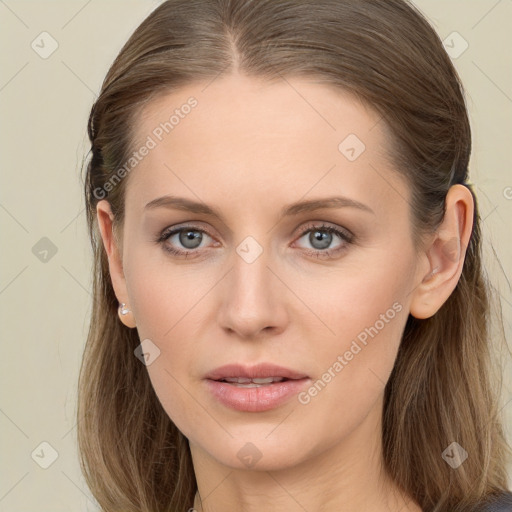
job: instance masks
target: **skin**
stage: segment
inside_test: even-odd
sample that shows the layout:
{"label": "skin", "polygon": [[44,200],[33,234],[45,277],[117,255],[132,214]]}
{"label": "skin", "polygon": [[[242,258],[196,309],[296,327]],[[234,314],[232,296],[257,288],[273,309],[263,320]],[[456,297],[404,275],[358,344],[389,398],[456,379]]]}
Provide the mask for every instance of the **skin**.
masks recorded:
{"label": "skin", "polygon": [[[199,491],[193,506],[198,510],[283,511],[420,511],[419,506],[398,488],[382,468],[381,423],[384,387],[392,370],[407,317],[429,318],[441,307],[458,283],[471,230],[474,206],[469,190],[457,184],[448,191],[446,216],[439,230],[428,238],[421,251],[413,246],[408,186],[385,156],[390,141],[379,116],[348,94],[304,78],[267,83],[239,75],[229,75],[207,84],[192,84],[147,103],[136,127],[136,139],[139,143],[192,95],[199,103],[126,177],[126,214],[120,239],[112,236],[112,214],[107,200],[98,202],[97,215],[116,295],[132,312],[119,318],[129,327],[136,327],[141,340],[149,338],[162,352],[147,368],[152,384],[167,414],[189,440]],[[402,308],[307,405],[294,398],[277,408],[266,412],[240,412],[225,407],[207,392],[204,374],[224,364],[270,362],[304,372],[316,383],[365,328],[371,326],[397,302]],[[177,234],[161,244],[154,241],[165,228],[191,223],[210,232],[188,258],[173,256],[164,250],[164,244],[186,251]],[[279,219],[280,210],[291,202],[342,195],[367,205],[373,213],[350,207],[317,210]],[[161,207],[145,211],[145,204],[169,193],[217,207],[225,222],[208,215]],[[332,257],[308,255],[307,250],[326,251],[311,236],[322,223],[354,233],[352,244],[332,234]],[[355,161],[349,161],[337,147],[350,134],[356,134],[367,148]],[[235,250],[247,236],[253,237],[264,252],[250,265]],[[262,457],[250,469],[236,454],[250,441]]]}

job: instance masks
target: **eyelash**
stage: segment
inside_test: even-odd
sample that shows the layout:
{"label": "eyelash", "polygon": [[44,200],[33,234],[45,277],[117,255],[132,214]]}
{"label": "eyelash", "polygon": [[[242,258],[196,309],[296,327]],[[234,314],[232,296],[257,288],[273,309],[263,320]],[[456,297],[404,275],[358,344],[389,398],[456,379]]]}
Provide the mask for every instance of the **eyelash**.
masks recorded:
{"label": "eyelash", "polygon": [[[336,234],[344,243],[335,249],[320,250],[310,249],[303,249],[310,256],[324,257],[326,256],[329,258],[345,250],[349,244],[354,243],[354,236],[347,230],[342,230],[325,224],[317,225],[312,224],[305,227],[300,234],[298,240],[306,234],[313,231],[332,233]],[[159,235],[155,241],[163,246],[164,251],[178,257],[187,257],[191,254],[200,252],[200,250],[183,250],[175,249],[164,243],[175,234],[187,231],[193,231],[202,233],[214,238],[208,231],[193,225],[188,225],[175,228],[167,228]]]}

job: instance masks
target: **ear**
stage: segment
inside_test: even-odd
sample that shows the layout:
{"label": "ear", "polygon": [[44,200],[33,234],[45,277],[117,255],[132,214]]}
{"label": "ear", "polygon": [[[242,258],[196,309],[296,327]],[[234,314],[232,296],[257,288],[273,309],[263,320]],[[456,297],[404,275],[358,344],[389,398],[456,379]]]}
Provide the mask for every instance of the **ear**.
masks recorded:
{"label": "ear", "polygon": [[450,188],[446,197],[446,205],[444,219],[426,249],[426,255],[429,265],[421,283],[413,290],[410,308],[411,315],[419,319],[429,318],[437,312],[455,289],[461,275],[467,247],[471,236],[473,226],[474,204],[473,197],[469,189],[463,185],[456,184]]}
{"label": "ear", "polygon": [[113,225],[114,217],[110,204],[107,200],[100,200],[97,205],[97,219],[104,247],[108,258],[109,270],[115,294],[120,304],[124,304],[126,306],[118,309],[118,315],[123,324],[131,328],[136,327],[136,323],[132,312],[129,310],[130,306],[127,291],[126,282],[122,265],[122,250],[118,245],[118,241],[114,235]]}

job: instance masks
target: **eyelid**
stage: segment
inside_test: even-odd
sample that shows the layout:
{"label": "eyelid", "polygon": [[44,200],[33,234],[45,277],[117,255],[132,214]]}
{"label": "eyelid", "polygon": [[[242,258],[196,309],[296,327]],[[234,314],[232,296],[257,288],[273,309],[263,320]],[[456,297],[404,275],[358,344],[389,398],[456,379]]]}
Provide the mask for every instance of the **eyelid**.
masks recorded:
{"label": "eyelid", "polygon": [[[301,228],[298,238],[300,238],[313,229],[331,231],[335,232],[338,231],[349,240],[354,238],[354,234],[347,229],[340,226],[331,226],[322,221],[311,221]],[[180,224],[166,228],[162,231],[158,238],[159,242],[165,240],[177,232],[188,229],[191,230],[195,230],[206,234],[215,240],[215,237],[205,228],[198,225],[194,225],[193,223],[184,223],[184,225],[180,225]]]}
{"label": "eyelid", "polygon": [[159,241],[164,241],[174,234],[178,232],[187,230],[196,231],[200,232],[205,233],[212,238],[215,239],[215,237],[211,234],[209,230],[202,226],[195,224],[192,222],[185,223],[171,226],[164,229],[161,233],[158,238]]}
{"label": "eyelid", "polygon": [[340,236],[345,237],[349,241],[353,240],[356,236],[349,230],[341,226],[335,225],[331,225],[323,221],[309,221],[301,230],[299,238],[308,232],[314,230],[322,231],[339,232]]}
{"label": "eyelid", "polygon": [[[323,221],[310,221],[301,227],[300,234],[295,239],[294,243],[308,233],[315,230],[333,233],[341,239],[342,243],[339,247],[322,250],[318,249],[301,248],[304,252],[310,255],[324,255],[328,257],[333,253],[337,254],[345,250],[349,244],[354,243],[355,236],[349,229],[336,225],[331,225]],[[165,228],[154,241],[164,246],[165,250],[177,256],[200,255],[206,249],[175,249],[165,246],[165,242],[171,237],[178,233],[188,230],[201,232],[207,235],[214,240],[217,238],[211,234],[209,230],[191,221]]]}

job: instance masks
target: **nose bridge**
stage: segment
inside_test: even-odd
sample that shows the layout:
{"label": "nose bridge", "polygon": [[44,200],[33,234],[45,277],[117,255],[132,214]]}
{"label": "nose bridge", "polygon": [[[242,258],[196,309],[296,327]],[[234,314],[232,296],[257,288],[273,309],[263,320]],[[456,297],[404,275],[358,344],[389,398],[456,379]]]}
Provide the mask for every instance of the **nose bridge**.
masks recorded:
{"label": "nose bridge", "polygon": [[271,283],[272,273],[268,270],[270,252],[269,248],[262,245],[252,236],[248,236],[236,247],[233,259],[233,270],[231,278],[232,282],[230,291],[233,298],[237,301],[237,306],[244,309],[257,307],[261,308],[271,300]]}
{"label": "nose bridge", "polygon": [[255,336],[260,331],[266,328],[281,328],[284,320],[284,311],[278,284],[273,272],[267,267],[272,266],[270,249],[257,241],[255,237],[248,236],[237,245],[233,254],[232,269],[226,277],[227,281],[223,289],[222,303],[220,321],[223,327],[237,332],[244,337]]}
{"label": "nose bridge", "polygon": [[234,269],[233,277],[236,288],[241,287],[242,295],[257,295],[269,287],[269,271],[267,267],[269,263],[269,250],[261,245],[250,235],[236,247],[236,256],[234,256]]}

